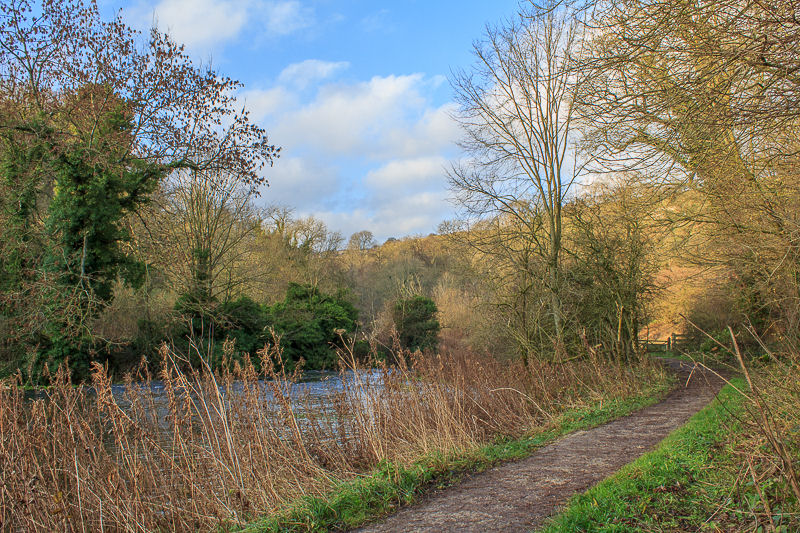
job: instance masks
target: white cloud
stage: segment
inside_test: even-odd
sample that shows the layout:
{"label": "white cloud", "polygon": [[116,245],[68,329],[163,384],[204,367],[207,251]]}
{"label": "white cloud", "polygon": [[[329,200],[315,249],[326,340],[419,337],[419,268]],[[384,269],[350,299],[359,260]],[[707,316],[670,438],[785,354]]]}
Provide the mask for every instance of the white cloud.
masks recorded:
{"label": "white cloud", "polygon": [[286,146],[301,144],[310,145],[327,154],[383,158],[395,156],[399,153],[407,156],[444,149],[453,143],[455,131],[447,114],[449,107],[431,108],[425,95],[430,85],[421,73],[398,76],[374,77],[370,80],[348,84],[330,84],[320,87],[314,99],[302,107],[287,111],[281,116],[275,117],[270,126],[273,136]]}
{"label": "white cloud", "polygon": [[372,13],[361,19],[360,24],[363,29],[368,32],[384,32],[382,33],[390,32],[394,29],[390,19],[390,11],[387,9],[381,9]]}
{"label": "white cloud", "polygon": [[127,16],[133,26],[144,29],[155,23],[161,31],[167,32],[177,42],[185,45],[194,52],[209,52],[213,48],[240,37],[244,31],[257,25],[259,38],[266,33],[267,37],[284,36],[312,26],[315,21],[314,10],[294,0],[161,0],[155,4],[148,0],[141,0],[127,9]]}
{"label": "white cloud", "polygon": [[204,48],[236,37],[247,22],[249,2],[241,2],[234,0],[163,0],[151,9],[155,20],[160,30],[167,32],[177,42],[185,44],[191,48]]}
{"label": "white cloud", "polygon": [[287,110],[295,108],[298,104],[298,99],[296,94],[280,86],[269,89],[258,89],[246,90],[239,94],[239,97],[250,112],[250,117],[256,124],[264,121],[275,115],[283,113]]}
{"label": "white cloud", "polygon": [[416,158],[392,160],[380,168],[369,171],[366,176],[364,181],[367,186],[377,191],[386,191],[390,193],[401,191],[410,191],[422,189],[441,188],[444,177],[444,167],[447,159],[439,155]]}
{"label": "white cloud", "polygon": [[311,84],[328,78],[335,73],[348,67],[349,62],[330,62],[314,59],[310,59],[301,62],[292,64],[283,69],[278,78],[279,83],[291,85],[301,89],[305,88]]}
{"label": "white cloud", "polygon": [[408,157],[423,153],[442,152],[452,148],[456,139],[458,139],[461,133],[458,123],[451,117],[456,108],[455,104],[449,103],[437,108],[431,108],[425,109],[421,116],[412,124],[401,124],[387,130],[385,134],[385,144],[392,147],[398,153]]}
{"label": "white cloud", "polygon": [[301,211],[312,210],[326,204],[325,200],[335,195],[339,188],[339,183],[336,171],[332,168],[320,165],[308,158],[292,157],[280,157],[267,172],[270,187],[262,190],[262,203],[288,206]]}
{"label": "white cloud", "polygon": [[389,237],[400,237],[417,234],[427,234],[435,230],[439,222],[447,215],[446,192],[442,191],[435,193],[421,193],[398,198],[394,203],[384,205],[382,209],[376,211],[360,208],[354,209],[346,212],[336,211],[316,211],[311,214],[321,219],[331,228],[339,231],[344,235],[350,235],[355,232],[367,229],[373,232],[378,240],[382,241]]}
{"label": "white cloud", "polygon": [[[441,80],[419,74],[383,76],[357,82],[323,81],[342,67],[322,62],[304,62],[288,66],[270,90],[246,92],[248,105],[254,116],[262,117],[271,139],[295,159],[280,158],[267,174],[272,186],[264,195],[265,202],[278,202],[297,207],[299,214],[316,216],[344,235],[368,228],[380,239],[433,231],[441,220],[452,216],[448,195],[445,169],[448,160],[456,155],[455,141],[460,130],[451,117],[453,105],[432,106],[432,94]],[[298,82],[318,85],[310,99],[301,101],[295,88]]]}
{"label": "white cloud", "polygon": [[293,0],[260,3],[260,10],[264,17],[264,22],[267,30],[274,35],[287,35],[299,30],[307,28],[313,24],[314,17],[314,13],[312,9],[303,6],[299,1]]}

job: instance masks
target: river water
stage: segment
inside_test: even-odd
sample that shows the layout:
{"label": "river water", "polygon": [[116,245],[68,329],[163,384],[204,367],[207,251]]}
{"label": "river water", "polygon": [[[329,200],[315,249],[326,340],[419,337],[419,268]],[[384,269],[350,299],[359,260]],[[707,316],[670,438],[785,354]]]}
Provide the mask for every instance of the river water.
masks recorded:
{"label": "river water", "polygon": [[[291,400],[291,407],[297,418],[302,422],[312,410],[315,415],[327,418],[332,426],[338,425],[333,414],[332,396],[349,388],[348,401],[366,401],[358,394],[367,386],[372,391],[383,388],[383,372],[379,370],[363,370],[358,372],[306,371],[298,382],[261,380],[257,381],[260,403],[264,409],[277,415],[283,408],[281,403],[275,399],[273,388],[277,385]],[[143,400],[148,407],[147,417],[156,422],[164,437],[171,434],[169,403],[169,396],[163,382],[154,379],[148,383],[118,384],[110,385],[114,402],[125,412],[131,413],[131,403],[137,399]],[[230,407],[245,390],[245,385],[241,382],[234,382],[230,388],[220,386],[218,390],[225,406]],[[50,393],[47,389],[25,390],[25,398],[28,402],[48,401]],[[188,390],[175,390],[176,395],[181,396],[187,392],[193,400],[199,400],[197,384],[190,382]],[[213,387],[209,390],[205,387],[205,398],[213,403],[216,399],[208,396],[214,396]],[[83,390],[89,399],[95,396],[95,390],[87,385]],[[200,401],[194,401],[196,411],[192,415],[193,420],[199,418]],[[363,386],[352,387],[357,383]]]}

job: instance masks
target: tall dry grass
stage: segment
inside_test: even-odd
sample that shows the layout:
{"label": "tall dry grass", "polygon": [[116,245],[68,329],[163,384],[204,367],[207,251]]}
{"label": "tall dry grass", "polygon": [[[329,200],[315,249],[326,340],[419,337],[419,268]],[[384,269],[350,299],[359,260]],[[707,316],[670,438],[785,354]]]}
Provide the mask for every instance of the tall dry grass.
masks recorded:
{"label": "tall dry grass", "polygon": [[528,367],[444,347],[438,355],[396,353],[397,367],[379,366],[377,370],[359,368],[351,352],[342,354],[342,384],[319,397],[297,392],[298,373],[289,375],[280,368],[280,347],[271,346],[260,352],[261,373],[248,361],[218,372],[181,370],[183,362],[163,346],[163,367],[156,382],[144,367],[126,377],[124,394],[115,394],[105,368],[95,364],[91,387],[71,387],[67,370],[59,369],[43,396],[30,401],[17,381],[3,383],[0,399],[0,529],[12,531],[106,531],[207,530],[241,524],[258,515],[272,512],[299,495],[322,494],[336,481],[364,471],[384,459],[408,462],[431,450],[465,449],[500,435],[518,436],[546,423],[564,409],[584,401],[629,395],[664,371],[647,361],[637,368],[609,366],[591,358],[560,365],[532,362]]}
{"label": "tall dry grass", "polygon": [[788,339],[781,352],[777,353],[761,341],[752,328],[748,328],[748,332],[760,345],[770,363],[753,370],[743,355],[732,329],[728,328],[732,339],[733,351],[738,367],[747,382],[747,390],[743,391],[747,415],[744,433],[737,451],[741,466],[736,484],[753,488],[757,497],[747,503],[754,520],[753,529],[765,529],[769,531],[794,531],[800,529],[800,407],[800,351],[797,344]]}

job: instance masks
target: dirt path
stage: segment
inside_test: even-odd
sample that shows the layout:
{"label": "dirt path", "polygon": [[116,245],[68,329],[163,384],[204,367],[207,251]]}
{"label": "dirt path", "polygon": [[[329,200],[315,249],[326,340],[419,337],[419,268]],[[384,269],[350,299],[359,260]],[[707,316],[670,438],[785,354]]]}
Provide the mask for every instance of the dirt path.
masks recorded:
{"label": "dirt path", "polygon": [[415,505],[404,509],[380,522],[358,530],[362,532],[392,532],[419,531],[440,532],[531,531],[556,512],[573,495],[584,491],[651,449],[671,432],[683,424],[695,413],[711,401],[722,385],[722,381],[699,369],[692,372],[692,366],[669,360],[669,365],[678,372],[681,378],[680,386],[659,403],[628,416],[590,430],[578,431],[542,448],[526,459],[502,465],[473,476],[454,487],[427,496]]}

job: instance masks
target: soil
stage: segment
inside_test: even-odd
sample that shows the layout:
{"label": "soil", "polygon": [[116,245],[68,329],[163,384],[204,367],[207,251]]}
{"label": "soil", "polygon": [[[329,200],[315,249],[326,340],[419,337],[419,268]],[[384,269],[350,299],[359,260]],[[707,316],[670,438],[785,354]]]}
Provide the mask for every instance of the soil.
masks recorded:
{"label": "soil", "polygon": [[681,384],[661,402],[625,417],[592,429],[572,433],[540,449],[528,458],[499,466],[472,476],[454,487],[429,494],[418,502],[377,523],[361,528],[358,532],[452,532],[531,531],[557,512],[574,494],[581,493],[655,447],[663,439],[711,401],[722,387],[723,380],[691,364],[670,360],[666,363],[678,373]]}

